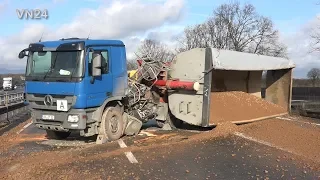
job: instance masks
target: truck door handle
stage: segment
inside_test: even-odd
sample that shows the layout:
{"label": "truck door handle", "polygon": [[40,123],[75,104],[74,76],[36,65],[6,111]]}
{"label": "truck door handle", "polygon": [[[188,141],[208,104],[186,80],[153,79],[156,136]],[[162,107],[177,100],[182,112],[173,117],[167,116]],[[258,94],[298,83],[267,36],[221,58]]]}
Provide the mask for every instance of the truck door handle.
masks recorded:
{"label": "truck door handle", "polygon": [[183,107],[184,101],[181,101],[179,104],[179,113],[182,113],[183,111]]}
{"label": "truck door handle", "polygon": [[191,102],[188,102],[187,105],[187,114],[191,113],[191,109],[190,106]]}

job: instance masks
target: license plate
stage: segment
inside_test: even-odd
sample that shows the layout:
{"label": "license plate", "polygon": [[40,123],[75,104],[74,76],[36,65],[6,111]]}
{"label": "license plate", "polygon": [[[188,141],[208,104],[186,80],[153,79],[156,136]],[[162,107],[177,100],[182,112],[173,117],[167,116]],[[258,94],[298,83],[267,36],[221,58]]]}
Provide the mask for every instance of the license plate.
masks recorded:
{"label": "license plate", "polygon": [[54,116],[52,115],[42,115],[42,119],[49,120],[54,120]]}
{"label": "license plate", "polygon": [[57,100],[57,111],[68,111],[68,104],[67,100]]}

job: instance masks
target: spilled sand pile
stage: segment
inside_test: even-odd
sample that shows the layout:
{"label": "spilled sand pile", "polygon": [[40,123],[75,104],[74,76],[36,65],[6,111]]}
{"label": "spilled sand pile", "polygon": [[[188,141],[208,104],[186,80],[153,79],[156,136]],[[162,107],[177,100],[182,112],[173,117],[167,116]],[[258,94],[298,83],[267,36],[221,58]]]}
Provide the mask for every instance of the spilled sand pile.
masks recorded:
{"label": "spilled sand pile", "polygon": [[230,122],[224,122],[215,127],[213,130],[197,134],[189,137],[190,142],[191,141],[196,140],[209,140],[217,138],[224,138],[230,135],[234,134],[234,132],[236,132],[240,130],[240,127],[234,124],[229,121]]}
{"label": "spilled sand pile", "polygon": [[232,91],[228,92],[211,92],[210,113],[210,124],[217,124],[230,121],[230,122],[249,121],[253,119],[274,115],[283,114],[287,112],[285,108],[267,101],[263,99],[247,93],[238,91]]}

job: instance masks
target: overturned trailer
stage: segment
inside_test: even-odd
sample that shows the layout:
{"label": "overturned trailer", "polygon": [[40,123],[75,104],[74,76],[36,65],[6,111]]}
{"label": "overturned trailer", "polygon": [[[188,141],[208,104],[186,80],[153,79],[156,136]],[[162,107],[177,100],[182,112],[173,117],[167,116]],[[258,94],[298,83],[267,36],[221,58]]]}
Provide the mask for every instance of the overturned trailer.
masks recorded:
{"label": "overturned trailer", "polygon": [[[266,80],[266,87],[265,100],[283,108],[283,112],[272,113],[267,116],[258,116],[253,118],[237,120],[238,119],[226,119],[237,124],[251,122],[277,116],[287,114],[291,109],[292,79],[292,71],[295,65],[292,61],[284,58],[274,57],[226,50],[222,50],[211,48],[197,48],[178,54],[172,63],[171,68],[168,74],[170,78],[185,81],[190,81],[199,82],[200,86],[198,91],[188,91],[183,89],[172,91],[168,91],[168,104],[171,114],[177,118],[189,124],[205,127],[216,125],[221,122],[215,121],[212,114],[217,111],[214,107],[219,106],[211,94],[220,92],[239,91],[261,98],[261,91],[262,75],[264,71],[267,71]],[[238,106],[232,103],[228,106]],[[233,114],[232,107],[230,113]],[[251,113],[249,108],[247,113]]]}

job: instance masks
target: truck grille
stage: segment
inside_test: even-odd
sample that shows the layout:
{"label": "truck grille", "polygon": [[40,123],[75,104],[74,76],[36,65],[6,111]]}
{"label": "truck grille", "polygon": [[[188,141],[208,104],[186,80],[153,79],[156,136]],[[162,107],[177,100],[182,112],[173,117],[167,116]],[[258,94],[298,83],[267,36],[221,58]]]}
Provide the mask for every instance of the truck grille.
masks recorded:
{"label": "truck grille", "polygon": [[26,94],[26,98],[29,102],[29,106],[33,109],[41,109],[52,110],[56,111],[57,109],[57,100],[67,100],[68,104],[68,110],[75,104],[76,100],[76,96],[60,95],[56,95],[50,94],[52,97],[52,105],[46,105],[44,101],[45,101],[45,96],[48,94]]}

